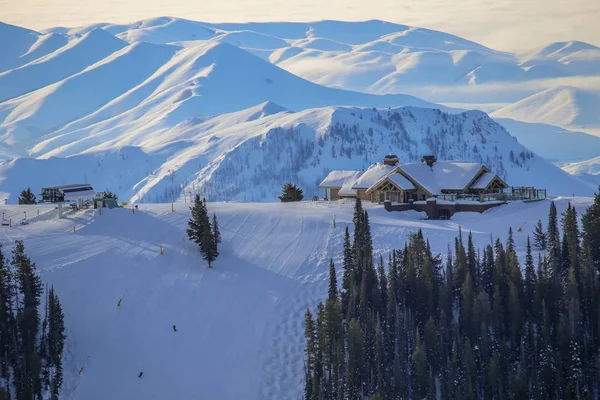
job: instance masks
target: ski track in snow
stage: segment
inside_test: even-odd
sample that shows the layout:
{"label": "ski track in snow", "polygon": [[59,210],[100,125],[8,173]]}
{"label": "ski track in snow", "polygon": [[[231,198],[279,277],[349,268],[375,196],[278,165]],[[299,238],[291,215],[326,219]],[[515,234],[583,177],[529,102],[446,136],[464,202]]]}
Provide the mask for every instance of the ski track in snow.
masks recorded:
{"label": "ski track in snow", "polygon": [[[303,384],[304,314],[307,308],[314,312],[327,293],[329,259],[333,258],[341,284],[343,239],[346,225],[352,230],[353,203],[349,202],[304,202],[291,204],[257,203],[209,203],[207,208],[218,216],[222,232],[221,254],[213,269],[208,270],[195,245],[184,239],[190,204],[176,203],[172,213],[170,204],[144,205],[133,215],[131,209],[103,210],[102,216],[94,209],[70,214],[61,220],[50,219],[52,208],[45,210],[46,217],[32,218],[29,225],[5,227],[0,238],[8,256],[16,239],[23,239],[29,256],[36,264],[45,283],[54,285],[63,303],[68,335],[64,361],[65,376],[64,399],[98,400],[102,399],[127,400],[164,398],[265,399],[298,400],[301,396]],[[364,204],[370,215],[375,256],[383,255],[385,261],[390,250],[402,247],[411,232],[422,229],[435,252],[444,254],[461,227],[464,237],[471,231],[477,248],[490,243],[490,235],[505,240],[508,227],[513,227],[518,255],[524,257],[526,240],[538,219],[546,220],[550,201],[534,203],[515,203],[492,209],[483,214],[468,213],[456,214],[451,221],[426,221],[417,213],[388,213],[379,206]],[[590,198],[560,198],[556,200],[559,214],[572,202],[580,215],[591,202]],[[19,206],[0,206],[0,211],[8,215],[19,215],[27,208]],[[121,308],[115,306],[126,290]],[[177,324],[178,333],[171,331],[172,324]],[[144,370],[144,380],[136,378]],[[331,223],[335,213],[336,227]]]}

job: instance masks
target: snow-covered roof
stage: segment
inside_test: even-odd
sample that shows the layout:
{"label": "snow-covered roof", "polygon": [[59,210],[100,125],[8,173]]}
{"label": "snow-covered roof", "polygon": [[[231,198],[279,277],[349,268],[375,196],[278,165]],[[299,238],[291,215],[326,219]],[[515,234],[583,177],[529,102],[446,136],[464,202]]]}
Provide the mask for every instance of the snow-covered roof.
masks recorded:
{"label": "snow-covered roof", "polygon": [[356,180],[362,173],[362,171],[352,171],[338,170],[336,171],[331,171],[323,181],[319,185],[319,187],[328,187],[339,188],[343,187],[345,183],[351,182],[352,185]]}
{"label": "snow-covered roof", "polygon": [[417,188],[409,180],[399,173],[394,173],[388,176],[388,178],[395,184],[400,188],[404,190],[412,190]]}
{"label": "snow-covered roof", "polygon": [[484,166],[479,163],[456,162],[446,161],[441,162],[437,162],[431,167],[424,163],[418,163],[402,164],[398,167],[421,186],[433,195],[442,193],[442,190],[462,190],[475,178],[477,174]]}
{"label": "snow-covered roof", "polygon": [[357,194],[356,190],[352,189],[353,186],[356,180],[354,179],[348,179],[341,188],[338,193],[342,196],[354,196]]}
{"label": "snow-covered roof", "polygon": [[397,166],[392,166],[381,163],[377,163],[370,166],[356,181],[352,188],[355,189],[367,189],[384,178],[397,168]]}
{"label": "snow-covered roof", "polygon": [[399,188],[403,190],[412,190],[416,189],[412,182],[399,173],[392,173],[389,175],[384,177],[370,187],[367,191],[368,193],[381,185],[382,183],[388,179]]}
{"label": "snow-covered roof", "polygon": [[473,189],[486,189],[489,184],[493,181],[496,176],[493,172],[488,172],[483,174],[471,185],[472,190]]}

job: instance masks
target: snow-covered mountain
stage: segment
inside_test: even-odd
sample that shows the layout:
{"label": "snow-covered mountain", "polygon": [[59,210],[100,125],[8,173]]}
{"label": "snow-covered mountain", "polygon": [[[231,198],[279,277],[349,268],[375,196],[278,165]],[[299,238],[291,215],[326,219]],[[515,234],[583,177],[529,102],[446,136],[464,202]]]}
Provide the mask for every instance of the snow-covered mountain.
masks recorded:
{"label": "snow-covered mountain", "polygon": [[589,91],[572,87],[557,87],[542,91],[498,110],[491,114],[494,118],[509,118],[522,121],[569,127],[600,127],[600,95]]}
{"label": "snow-covered mountain", "polygon": [[102,124],[89,128],[82,136],[80,130],[55,136],[39,143],[33,150],[41,155],[38,159],[22,158],[0,164],[0,192],[16,194],[24,183],[37,190],[43,186],[78,181],[90,183],[100,190],[108,187],[125,200],[140,202],[164,201],[178,197],[183,198],[197,192],[212,200],[275,201],[282,184],[290,180],[301,185],[307,197],[318,194],[318,184],[329,171],[335,169],[365,169],[373,162],[381,161],[384,155],[395,152],[404,163],[418,161],[423,154],[434,154],[439,158],[483,162],[512,185],[526,185],[547,188],[550,194],[567,194],[590,195],[595,188],[549,163],[523,146],[502,127],[482,112],[472,111],[459,114],[449,114],[436,109],[405,107],[386,110],[340,107],[329,107],[293,112],[268,102],[242,111],[205,118],[187,118],[173,126],[166,125],[162,119],[150,115],[118,124],[118,135],[112,125],[104,129]]}
{"label": "snow-covered mountain", "polygon": [[580,162],[572,163],[564,165],[563,169],[571,174],[581,178],[581,179],[585,180],[598,187],[600,187],[600,156],[592,159]]}
{"label": "snow-covered mountain", "polygon": [[[433,110],[455,111],[403,93],[429,85],[440,90],[464,86],[476,91],[487,82],[513,82],[542,77],[535,66],[565,64],[560,76],[568,76],[573,56],[594,60],[595,48],[578,43],[540,50],[522,59],[445,33],[379,21],[355,22],[212,24],[164,17],[124,25],[100,24],[72,29],[60,28],[39,32],[0,23],[0,160],[7,160],[0,168],[1,190],[15,194],[26,175],[32,187],[84,179],[121,191],[126,199],[152,201],[191,185],[218,199],[273,200],[283,178],[298,180],[310,194],[316,191],[316,183],[328,169],[344,167],[363,168],[392,151],[412,162],[426,152],[436,153],[439,159],[459,158],[486,162],[513,184],[545,185],[553,193],[589,193],[585,183],[567,176],[535,156],[519,161],[520,154],[537,153],[549,159],[567,162],[600,156],[598,141],[583,132],[569,136],[550,127],[503,120],[528,150],[516,143],[506,131],[480,113],[448,115]],[[353,132],[345,141],[325,135],[338,125]],[[272,148],[284,148],[292,154],[274,167]],[[586,97],[578,103],[579,110],[594,110]],[[379,142],[370,143],[369,129],[382,134]],[[468,131],[469,140],[459,141],[450,134]],[[418,111],[412,109],[385,111],[400,106],[416,106],[430,109]],[[549,134],[561,138],[562,149],[552,146]],[[472,136],[467,127],[474,121],[483,121]],[[267,171],[268,183],[256,184],[261,171]],[[352,160],[342,164],[339,155],[350,151]],[[242,154],[248,169],[240,170],[238,159]],[[333,147],[337,157],[322,155]],[[340,106],[369,107],[353,111]],[[294,132],[284,141],[281,131]],[[397,114],[402,120],[383,122]],[[54,167],[64,173],[48,175]],[[40,173],[34,177],[27,172],[39,169]],[[488,144],[497,141],[497,150]]]}

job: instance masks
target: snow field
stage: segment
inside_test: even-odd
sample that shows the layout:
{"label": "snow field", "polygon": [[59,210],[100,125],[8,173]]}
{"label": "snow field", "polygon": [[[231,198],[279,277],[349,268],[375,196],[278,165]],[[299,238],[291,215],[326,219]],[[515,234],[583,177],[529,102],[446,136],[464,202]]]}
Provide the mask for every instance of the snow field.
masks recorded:
{"label": "snow field", "polygon": [[[298,399],[302,386],[303,315],[307,307],[314,309],[326,294],[329,257],[334,258],[340,276],[344,228],[352,221],[353,202],[263,203],[208,203],[208,210],[218,215],[223,240],[214,269],[208,269],[194,245],[184,240],[190,205],[179,201],[172,213],[170,204],[141,204],[135,214],[128,208],[98,211],[88,210],[71,215],[62,220],[50,219],[33,220],[29,225],[3,229],[0,239],[7,254],[15,239],[23,239],[27,251],[46,283],[54,285],[64,307],[68,338],[65,361],[65,399],[103,399],[207,398],[216,399]],[[538,218],[546,220],[550,201],[533,203],[514,203],[492,209],[483,214],[459,213],[451,221],[426,221],[417,212],[387,213],[382,207],[366,204],[370,217],[376,258],[403,246],[410,233],[422,228],[435,252],[445,253],[461,226],[464,236],[473,231],[475,245],[480,248],[490,242],[490,235],[505,240],[509,225],[513,227],[518,254],[523,258],[526,240]],[[559,214],[571,200],[580,215],[591,202],[590,198],[557,198]],[[2,212],[12,215],[22,214],[22,206],[2,206]],[[121,307],[116,305],[125,291]],[[144,378],[136,378],[142,370]]]}

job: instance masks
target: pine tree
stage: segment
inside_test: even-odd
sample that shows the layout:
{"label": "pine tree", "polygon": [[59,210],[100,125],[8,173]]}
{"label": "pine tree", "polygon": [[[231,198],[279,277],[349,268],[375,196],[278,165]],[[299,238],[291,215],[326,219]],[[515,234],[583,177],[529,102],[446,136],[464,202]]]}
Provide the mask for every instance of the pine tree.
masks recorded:
{"label": "pine tree", "polygon": [[534,234],[534,239],[535,247],[539,250],[543,251],[546,250],[547,246],[547,234],[543,229],[542,221],[540,220],[539,219],[535,227]]}
{"label": "pine tree", "polygon": [[10,378],[10,366],[9,362],[14,350],[13,334],[15,327],[15,321],[13,313],[13,295],[12,297],[13,280],[11,272],[8,267],[1,245],[0,246],[0,376],[9,382]]}
{"label": "pine tree", "polygon": [[218,224],[214,225],[216,221],[216,216],[213,220],[213,225],[211,226],[206,204],[206,200],[201,200],[199,195],[195,195],[194,204],[190,207],[191,213],[191,217],[188,223],[189,228],[186,230],[189,240],[197,244],[198,245],[203,258],[208,263],[208,267],[211,268],[213,263],[219,255],[218,250],[218,244],[215,238],[215,233],[219,233],[218,228]]}
{"label": "pine tree", "polygon": [[315,323],[311,312],[307,309],[305,316],[305,338],[306,342],[305,355],[305,379],[304,400],[312,400],[313,381],[312,381],[316,366],[317,341]]}
{"label": "pine tree", "polygon": [[65,333],[64,316],[60,302],[54,291],[52,286],[49,293],[48,345],[48,352],[49,358],[48,363],[54,371],[50,379],[51,399],[58,399],[59,392],[63,381],[62,356],[66,337]]}
{"label": "pine tree", "polygon": [[282,189],[282,193],[279,197],[281,202],[295,202],[303,200],[303,191],[295,185],[291,183],[288,183],[283,185]]}
{"label": "pine tree", "polygon": [[526,257],[525,260],[525,292],[524,296],[526,300],[525,309],[528,317],[533,317],[535,312],[534,307],[535,296],[536,294],[537,279],[534,267],[532,252],[529,236],[527,239]]}
{"label": "pine tree", "polygon": [[550,206],[548,228],[548,245],[547,250],[548,265],[552,268],[552,272],[556,277],[560,278],[560,253],[561,251],[560,234],[558,227],[557,212],[554,201],[552,201]]}
{"label": "pine tree", "polygon": [[221,242],[221,236],[218,224],[218,222],[216,214],[213,214],[212,223],[212,231],[215,243],[218,246]]}
{"label": "pine tree", "polygon": [[363,400],[363,384],[365,376],[364,369],[364,337],[359,323],[354,319],[350,321],[348,331],[348,362],[345,399],[350,400]]}
{"label": "pine tree", "polygon": [[599,191],[595,195],[593,203],[585,212],[582,217],[583,236],[584,246],[587,249],[589,262],[595,267],[598,272],[600,272],[600,186]]}
{"label": "pine tree", "polygon": [[195,243],[200,246],[202,242],[203,235],[203,231],[205,227],[204,219],[207,218],[205,204],[201,199],[199,195],[195,195],[194,203],[192,207],[190,207],[191,213],[191,217],[188,223],[189,228],[186,230],[189,240]]}
{"label": "pine tree", "polygon": [[344,317],[348,315],[348,310],[349,296],[351,296],[354,290],[354,282],[353,278],[354,274],[354,268],[352,244],[350,242],[350,238],[348,226],[346,226],[344,239],[343,266],[342,286],[341,295],[341,303],[342,313]]}
{"label": "pine tree", "polygon": [[40,277],[35,272],[35,265],[25,253],[23,241],[16,241],[12,254],[12,264],[16,272],[16,280],[19,294],[21,298],[20,305],[17,315],[17,324],[18,330],[20,362],[15,371],[17,398],[32,398],[36,396],[41,397],[42,386],[41,373],[42,362],[37,351],[37,340],[40,324],[39,307],[43,288]]}
{"label": "pine tree", "polygon": [[418,329],[415,335],[415,349],[411,357],[413,369],[415,375],[414,380],[414,398],[421,399],[425,398],[427,390],[427,379],[428,375],[425,357],[425,353],[421,347],[419,334]]}
{"label": "pine tree", "polygon": [[36,198],[36,197],[33,193],[30,188],[25,189],[27,190],[22,190],[22,191],[18,200],[18,204],[23,205],[28,205],[35,204],[37,203]]}
{"label": "pine tree", "polygon": [[211,268],[213,263],[219,255],[216,242],[208,222],[208,217],[206,220],[202,234],[202,238],[200,246],[201,253],[204,260],[208,262],[208,267]]}
{"label": "pine tree", "polygon": [[337,298],[338,293],[337,286],[337,281],[335,267],[333,260],[334,259],[330,259],[329,274],[329,282],[328,299],[336,300]]}

